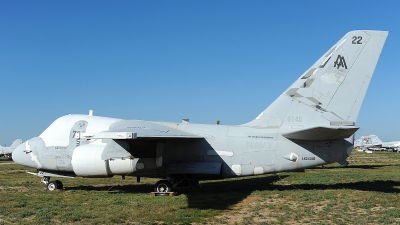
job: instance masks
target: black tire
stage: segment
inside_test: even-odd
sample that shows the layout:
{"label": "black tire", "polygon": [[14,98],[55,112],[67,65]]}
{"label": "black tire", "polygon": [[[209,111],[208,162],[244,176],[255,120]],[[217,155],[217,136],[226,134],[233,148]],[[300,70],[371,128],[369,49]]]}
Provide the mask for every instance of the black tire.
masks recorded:
{"label": "black tire", "polygon": [[168,192],[172,192],[172,184],[167,180],[161,180],[157,182],[154,189],[155,192],[165,193]]}
{"label": "black tire", "polygon": [[53,191],[57,189],[58,189],[58,185],[56,181],[51,181],[53,182],[49,182],[47,185],[47,189],[50,191]]}
{"label": "black tire", "polygon": [[57,180],[55,181],[57,184],[57,189],[62,189],[63,187],[63,183],[61,181]]}

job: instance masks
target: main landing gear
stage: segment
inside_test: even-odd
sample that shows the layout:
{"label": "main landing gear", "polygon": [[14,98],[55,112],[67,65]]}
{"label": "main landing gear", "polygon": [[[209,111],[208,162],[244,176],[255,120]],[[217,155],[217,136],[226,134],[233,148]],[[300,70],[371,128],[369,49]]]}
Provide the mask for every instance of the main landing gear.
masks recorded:
{"label": "main landing gear", "polygon": [[167,177],[167,179],[158,181],[155,185],[154,190],[155,192],[160,193],[164,193],[173,192],[174,189],[178,187],[180,188],[199,187],[200,187],[199,182],[200,181],[194,180],[188,180],[187,178],[183,177]]}
{"label": "main landing gear", "polygon": [[46,176],[42,178],[41,182],[45,183],[47,188],[49,191],[53,191],[57,189],[61,189],[63,188],[63,184],[62,182],[58,180],[52,181],[50,181],[50,177],[48,177]]}
{"label": "main landing gear", "polygon": [[155,185],[154,191],[157,192],[164,193],[168,192],[172,192],[173,188],[172,183],[170,181],[166,180],[162,180],[158,181]]}

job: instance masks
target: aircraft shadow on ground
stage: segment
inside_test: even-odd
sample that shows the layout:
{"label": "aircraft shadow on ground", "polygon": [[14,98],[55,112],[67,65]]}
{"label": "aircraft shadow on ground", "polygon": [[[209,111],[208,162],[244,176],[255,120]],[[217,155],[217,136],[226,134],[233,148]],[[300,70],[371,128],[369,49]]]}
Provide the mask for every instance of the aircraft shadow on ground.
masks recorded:
{"label": "aircraft shadow on ground", "polygon": [[[253,191],[271,191],[276,190],[280,191],[293,190],[337,190],[346,189],[351,190],[372,191],[388,193],[400,193],[400,189],[395,187],[400,187],[400,181],[384,180],[380,180],[364,181],[347,183],[325,184],[305,184],[287,185],[271,184],[290,175],[283,176],[272,176],[248,178],[216,181],[203,184],[201,188],[180,188],[176,190],[179,194],[185,194],[188,199],[188,208],[225,210],[247,198]],[[84,186],[68,187],[64,188],[65,191],[74,190],[99,191],[109,191],[110,194],[121,193],[125,193],[129,194],[136,193],[148,193],[152,191],[154,186],[149,184],[134,184],[136,185],[110,186]]]}
{"label": "aircraft shadow on ground", "polygon": [[126,185],[106,186],[100,186],[82,185],[71,187],[64,187],[65,192],[66,191],[81,190],[88,191],[109,191],[109,193],[116,193],[115,191],[119,192],[120,193],[149,193],[154,189],[154,185],[146,184],[133,184],[131,185]]}
{"label": "aircraft shadow on ground", "polygon": [[286,185],[270,184],[270,183],[283,177],[277,177],[256,178],[252,179],[229,181],[224,181],[205,184],[199,191],[186,193],[188,197],[189,207],[207,209],[227,209],[232,205],[238,203],[250,195],[254,191],[258,190],[262,191],[275,190],[283,191],[290,190],[339,190],[343,189],[367,191],[372,191],[388,193],[400,193],[400,188],[395,188],[400,186],[400,181],[382,180],[364,181],[347,183],[327,184],[306,184]]}

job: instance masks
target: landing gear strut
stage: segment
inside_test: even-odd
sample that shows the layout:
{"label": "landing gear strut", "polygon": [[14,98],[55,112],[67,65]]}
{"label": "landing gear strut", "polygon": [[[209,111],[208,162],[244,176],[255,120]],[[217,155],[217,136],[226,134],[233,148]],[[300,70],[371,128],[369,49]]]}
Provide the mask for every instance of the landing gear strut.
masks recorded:
{"label": "landing gear strut", "polygon": [[41,182],[45,183],[47,188],[49,191],[53,191],[57,189],[61,189],[63,188],[63,184],[62,182],[58,180],[52,181],[50,183],[50,177],[45,176],[45,177],[42,178]]}

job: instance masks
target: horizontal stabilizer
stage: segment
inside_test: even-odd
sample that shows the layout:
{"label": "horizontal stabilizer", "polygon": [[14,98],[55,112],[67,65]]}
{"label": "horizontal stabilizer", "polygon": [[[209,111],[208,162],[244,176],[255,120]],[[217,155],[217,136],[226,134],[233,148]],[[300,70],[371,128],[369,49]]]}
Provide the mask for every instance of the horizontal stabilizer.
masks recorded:
{"label": "horizontal stabilizer", "polygon": [[287,138],[292,139],[298,140],[313,141],[336,140],[337,139],[348,138],[352,135],[359,129],[358,127],[350,126],[346,127],[340,126],[336,127],[314,127],[295,131],[291,132],[283,133],[282,135]]}

